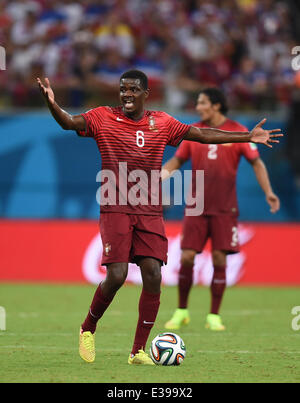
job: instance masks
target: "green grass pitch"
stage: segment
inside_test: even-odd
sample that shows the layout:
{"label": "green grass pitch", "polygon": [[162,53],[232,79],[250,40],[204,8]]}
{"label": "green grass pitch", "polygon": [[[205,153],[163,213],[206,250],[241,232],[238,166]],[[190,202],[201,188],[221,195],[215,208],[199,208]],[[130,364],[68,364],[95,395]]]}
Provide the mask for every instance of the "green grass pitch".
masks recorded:
{"label": "green grass pitch", "polygon": [[[96,335],[96,361],[92,364],[83,363],[78,354],[78,339],[79,327],[86,314],[96,287],[90,285],[0,284],[0,305],[6,309],[6,331],[0,331],[0,382],[43,382],[152,383],[185,383],[296,382],[300,382],[300,330],[292,330],[292,307],[300,305],[300,295],[299,288],[234,287],[227,290],[222,308],[222,318],[228,330],[220,333],[214,333],[204,328],[205,318],[209,304],[209,289],[200,287],[194,287],[190,297],[190,306],[191,324],[177,332],[186,343],[187,355],[183,363],[180,367],[146,366],[131,366],[126,363],[131,348],[137,322],[137,306],[141,288],[136,286],[123,286],[99,324]],[[160,309],[157,320],[148,341],[147,349],[152,338],[164,330],[163,324],[170,318],[176,304],[178,290],[174,287],[163,287]]]}

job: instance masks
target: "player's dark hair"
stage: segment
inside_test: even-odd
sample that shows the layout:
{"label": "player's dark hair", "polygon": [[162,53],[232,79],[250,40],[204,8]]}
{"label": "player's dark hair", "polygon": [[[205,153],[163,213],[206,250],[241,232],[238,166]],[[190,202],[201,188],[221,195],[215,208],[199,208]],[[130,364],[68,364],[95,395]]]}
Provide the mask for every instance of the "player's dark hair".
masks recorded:
{"label": "player's dark hair", "polygon": [[213,105],[216,104],[220,104],[220,112],[225,115],[226,115],[229,109],[225,95],[219,88],[212,87],[210,88],[206,88],[200,91],[200,94],[205,94],[210,100]]}
{"label": "player's dark hair", "polygon": [[141,83],[142,88],[145,90],[149,89],[148,88],[148,78],[146,75],[146,74],[139,70],[131,70],[127,71],[121,75],[120,80],[128,78],[131,79],[139,79]]}

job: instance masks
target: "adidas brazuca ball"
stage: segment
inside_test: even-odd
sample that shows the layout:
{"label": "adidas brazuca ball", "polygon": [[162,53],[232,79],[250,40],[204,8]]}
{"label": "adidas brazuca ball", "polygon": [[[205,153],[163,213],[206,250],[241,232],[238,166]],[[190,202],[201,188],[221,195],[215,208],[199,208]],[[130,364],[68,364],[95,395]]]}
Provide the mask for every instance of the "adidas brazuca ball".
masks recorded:
{"label": "adidas brazuca ball", "polygon": [[176,334],[167,332],[158,335],[152,340],[150,350],[150,355],[154,363],[158,365],[180,365],[184,359],[186,354],[186,350],[185,345],[181,337]]}

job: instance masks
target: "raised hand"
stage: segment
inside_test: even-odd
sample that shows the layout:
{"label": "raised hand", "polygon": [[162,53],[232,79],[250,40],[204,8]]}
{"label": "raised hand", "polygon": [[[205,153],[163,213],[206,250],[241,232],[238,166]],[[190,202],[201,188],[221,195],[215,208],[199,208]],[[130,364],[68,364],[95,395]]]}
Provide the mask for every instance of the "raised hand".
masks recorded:
{"label": "raised hand", "polygon": [[45,86],[40,79],[41,78],[37,78],[37,81],[41,92],[46,99],[50,104],[54,104],[55,100],[54,93],[50,85],[50,82],[48,78],[45,78]]}
{"label": "raised hand", "polygon": [[[284,135],[281,133],[281,129],[265,130],[262,127],[266,121],[268,119],[264,119],[256,125],[252,130],[250,133],[251,137],[251,142],[263,144],[271,148],[273,146],[269,143],[279,143],[279,140],[274,140],[274,138],[282,137]],[[273,133],[278,133],[276,134],[271,134]]]}

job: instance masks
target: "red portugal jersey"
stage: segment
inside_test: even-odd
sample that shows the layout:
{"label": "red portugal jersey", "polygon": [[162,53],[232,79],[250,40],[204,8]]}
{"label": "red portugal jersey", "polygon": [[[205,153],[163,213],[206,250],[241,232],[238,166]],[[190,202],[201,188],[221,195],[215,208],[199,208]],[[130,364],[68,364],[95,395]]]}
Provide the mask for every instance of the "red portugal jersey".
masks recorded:
{"label": "red portugal jersey", "polygon": [[77,133],[81,136],[94,137],[102,158],[101,180],[96,179],[103,184],[100,189],[101,195],[101,212],[120,212],[133,214],[162,215],[161,188],[160,174],[164,150],[166,145],[177,146],[189,129],[189,125],[183,124],[164,112],[158,111],[145,111],[143,117],[138,121],[132,120],[125,116],[121,107],[99,107],[82,114],[86,122],[86,131]]}
{"label": "red portugal jersey", "polygon": [[[216,215],[225,214],[238,215],[238,208],[236,190],[236,178],[239,161],[242,154],[249,162],[259,157],[259,153],[255,144],[249,143],[217,144],[203,144],[187,141],[183,141],[175,155],[179,158],[185,161],[191,159],[193,172],[192,179],[192,187],[193,195],[196,195],[195,187],[196,185],[194,171],[199,170],[204,170],[204,215]],[[248,131],[244,126],[234,121],[227,119],[218,129],[229,131]],[[197,127],[209,127],[201,122],[193,125]]]}

